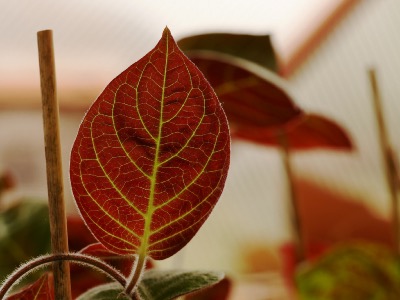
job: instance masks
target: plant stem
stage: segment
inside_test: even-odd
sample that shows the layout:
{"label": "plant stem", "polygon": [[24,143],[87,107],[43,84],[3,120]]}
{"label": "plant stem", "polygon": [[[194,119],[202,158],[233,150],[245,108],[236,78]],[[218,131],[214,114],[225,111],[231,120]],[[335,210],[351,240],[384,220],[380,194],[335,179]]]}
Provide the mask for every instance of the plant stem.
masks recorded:
{"label": "plant stem", "polygon": [[132,273],[133,274],[129,277],[131,278],[128,283],[125,289],[125,292],[133,298],[131,299],[137,299],[136,295],[135,294],[137,286],[140,280],[146,265],[146,255],[140,254],[139,254],[134,265]]}
{"label": "plant stem", "polygon": [[374,108],[378,128],[380,145],[384,161],[387,185],[390,193],[391,201],[392,224],[393,228],[393,240],[395,244],[395,249],[398,255],[400,255],[400,250],[399,221],[400,223],[399,214],[399,204],[397,194],[399,188],[398,183],[398,172],[395,158],[389,140],[383,114],[381,98],[376,77],[376,73],[374,69],[370,69],[368,73],[373,96]]}
{"label": "plant stem", "polygon": [[304,242],[301,230],[301,222],[298,204],[297,194],[295,188],[294,180],[294,176],[291,162],[290,157],[290,153],[288,141],[286,134],[284,132],[280,132],[279,138],[281,149],[283,162],[286,176],[287,180],[287,185],[289,193],[290,203],[290,216],[292,231],[293,236],[294,234],[294,243],[296,259],[296,262],[300,262],[304,260],[305,255]]}
{"label": "plant stem", "polygon": [[127,285],[126,284],[126,280],[124,276],[117,270],[105,262],[95,257],[79,253],[70,253],[66,254],[52,254],[36,258],[26,263],[17,269],[11,274],[0,288],[0,300],[2,300],[8,291],[16,281],[20,280],[22,277],[31,271],[48,263],[59,261],[67,261],[78,262],[88,266],[93,267],[100,270],[113,279],[118,282],[123,286]]}
{"label": "plant stem", "polygon": [[[47,178],[49,211],[52,252],[56,254],[68,252],[67,228],[63,192],[63,181],[62,170],[61,149],[59,133],[59,117],[57,96],[52,30],[45,30],[37,33],[39,55],[39,59],[42,99],[44,132]],[[72,299],[71,292],[69,266],[67,261],[58,261],[53,264],[55,298],[61,300],[68,300]]]}

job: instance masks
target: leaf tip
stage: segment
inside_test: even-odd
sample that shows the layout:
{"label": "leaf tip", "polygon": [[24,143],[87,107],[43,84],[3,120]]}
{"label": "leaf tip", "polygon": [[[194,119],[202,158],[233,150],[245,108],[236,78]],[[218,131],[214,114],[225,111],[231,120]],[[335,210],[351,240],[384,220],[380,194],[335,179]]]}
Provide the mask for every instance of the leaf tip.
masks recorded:
{"label": "leaf tip", "polygon": [[165,37],[167,37],[171,35],[171,33],[168,27],[169,26],[165,26],[165,28],[164,28],[162,36]]}

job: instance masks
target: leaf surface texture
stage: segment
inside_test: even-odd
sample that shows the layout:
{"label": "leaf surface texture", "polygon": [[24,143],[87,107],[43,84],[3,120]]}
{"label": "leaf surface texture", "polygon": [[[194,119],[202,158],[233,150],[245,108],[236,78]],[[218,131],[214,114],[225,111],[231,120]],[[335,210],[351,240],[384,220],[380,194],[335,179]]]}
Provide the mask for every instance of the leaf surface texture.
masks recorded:
{"label": "leaf surface texture", "polygon": [[154,49],[115,78],[106,88],[90,108],[81,125],[71,153],[70,174],[73,192],[79,209],[83,218],[95,237],[110,250],[120,254],[144,254],[156,259],[165,259],[180,250],[195,234],[211,212],[223,189],[229,164],[230,144],[229,130],[225,115],[215,93],[200,71],[179,49],[172,37],[170,31],[166,28],[161,39]]}

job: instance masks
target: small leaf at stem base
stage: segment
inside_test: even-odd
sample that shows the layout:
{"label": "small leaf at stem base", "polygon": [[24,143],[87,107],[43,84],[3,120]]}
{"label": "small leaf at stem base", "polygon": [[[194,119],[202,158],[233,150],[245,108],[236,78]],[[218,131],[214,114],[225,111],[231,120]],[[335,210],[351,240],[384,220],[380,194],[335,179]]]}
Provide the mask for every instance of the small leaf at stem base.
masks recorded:
{"label": "small leaf at stem base", "polygon": [[142,300],[167,300],[174,299],[179,296],[185,295],[202,289],[214,285],[223,279],[224,275],[219,272],[186,271],[175,271],[177,270],[169,271],[151,270],[146,272],[145,272],[142,280],[138,287],[138,292]]}
{"label": "small leaf at stem base", "polygon": [[32,284],[24,288],[20,291],[13,294],[6,298],[6,300],[54,300],[53,278],[51,274],[47,273],[42,275],[39,279]]}
{"label": "small leaf at stem base", "polygon": [[109,283],[101,285],[100,285],[89,290],[83,294],[79,296],[76,300],[117,300],[115,299],[122,300],[131,300],[131,298],[127,296],[124,292],[123,288],[120,284],[116,283]]}

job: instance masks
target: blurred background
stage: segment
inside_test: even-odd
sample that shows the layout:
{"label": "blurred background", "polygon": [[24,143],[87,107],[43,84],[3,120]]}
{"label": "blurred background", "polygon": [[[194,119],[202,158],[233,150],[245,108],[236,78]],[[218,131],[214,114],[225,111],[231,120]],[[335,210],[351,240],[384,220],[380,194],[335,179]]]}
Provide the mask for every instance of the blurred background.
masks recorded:
{"label": "blurred background", "polygon": [[[218,32],[252,34],[270,34],[280,63],[282,77],[296,104],[305,110],[326,116],[334,120],[346,130],[356,148],[351,152],[317,150],[293,154],[293,166],[302,196],[317,202],[326,197],[349,200],[358,205],[365,205],[369,213],[383,222],[389,222],[390,204],[382,163],[367,71],[371,67],[376,68],[383,100],[383,108],[390,138],[396,153],[400,150],[398,130],[400,123],[400,87],[399,81],[400,59],[399,52],[400,2],[396,0],[301,0],[171,1],[102,0],[92,1],[8,1],[0,0],[0,171],[10,171],[15,178],[17,188],[4,199],[10,202],[22,196],[43,200],[47,197],[36,32],[52,28],[54,36],[65,180],[66,199],[69,213],[76,213],[68,181],[69,153],[81,119],[89,105],[113,78],[153,48],[161,36],[164,27],[168,26],[176,40],[195,34]],[[279,152],[274,148],[269,148],[235,140],[232,145],[231,168],[223,195],[208,221],[184,250],[176,256],[161,263],[169,266],[177,264],[186,268],[217,269],[237,274],[253,270],[259,265],[276,270],[279,266],[279,247],[291,239],[287,209],[287,192],[283,167]],[[250,256],[260,250],[268,254],[268,259],[252,263]]]}

